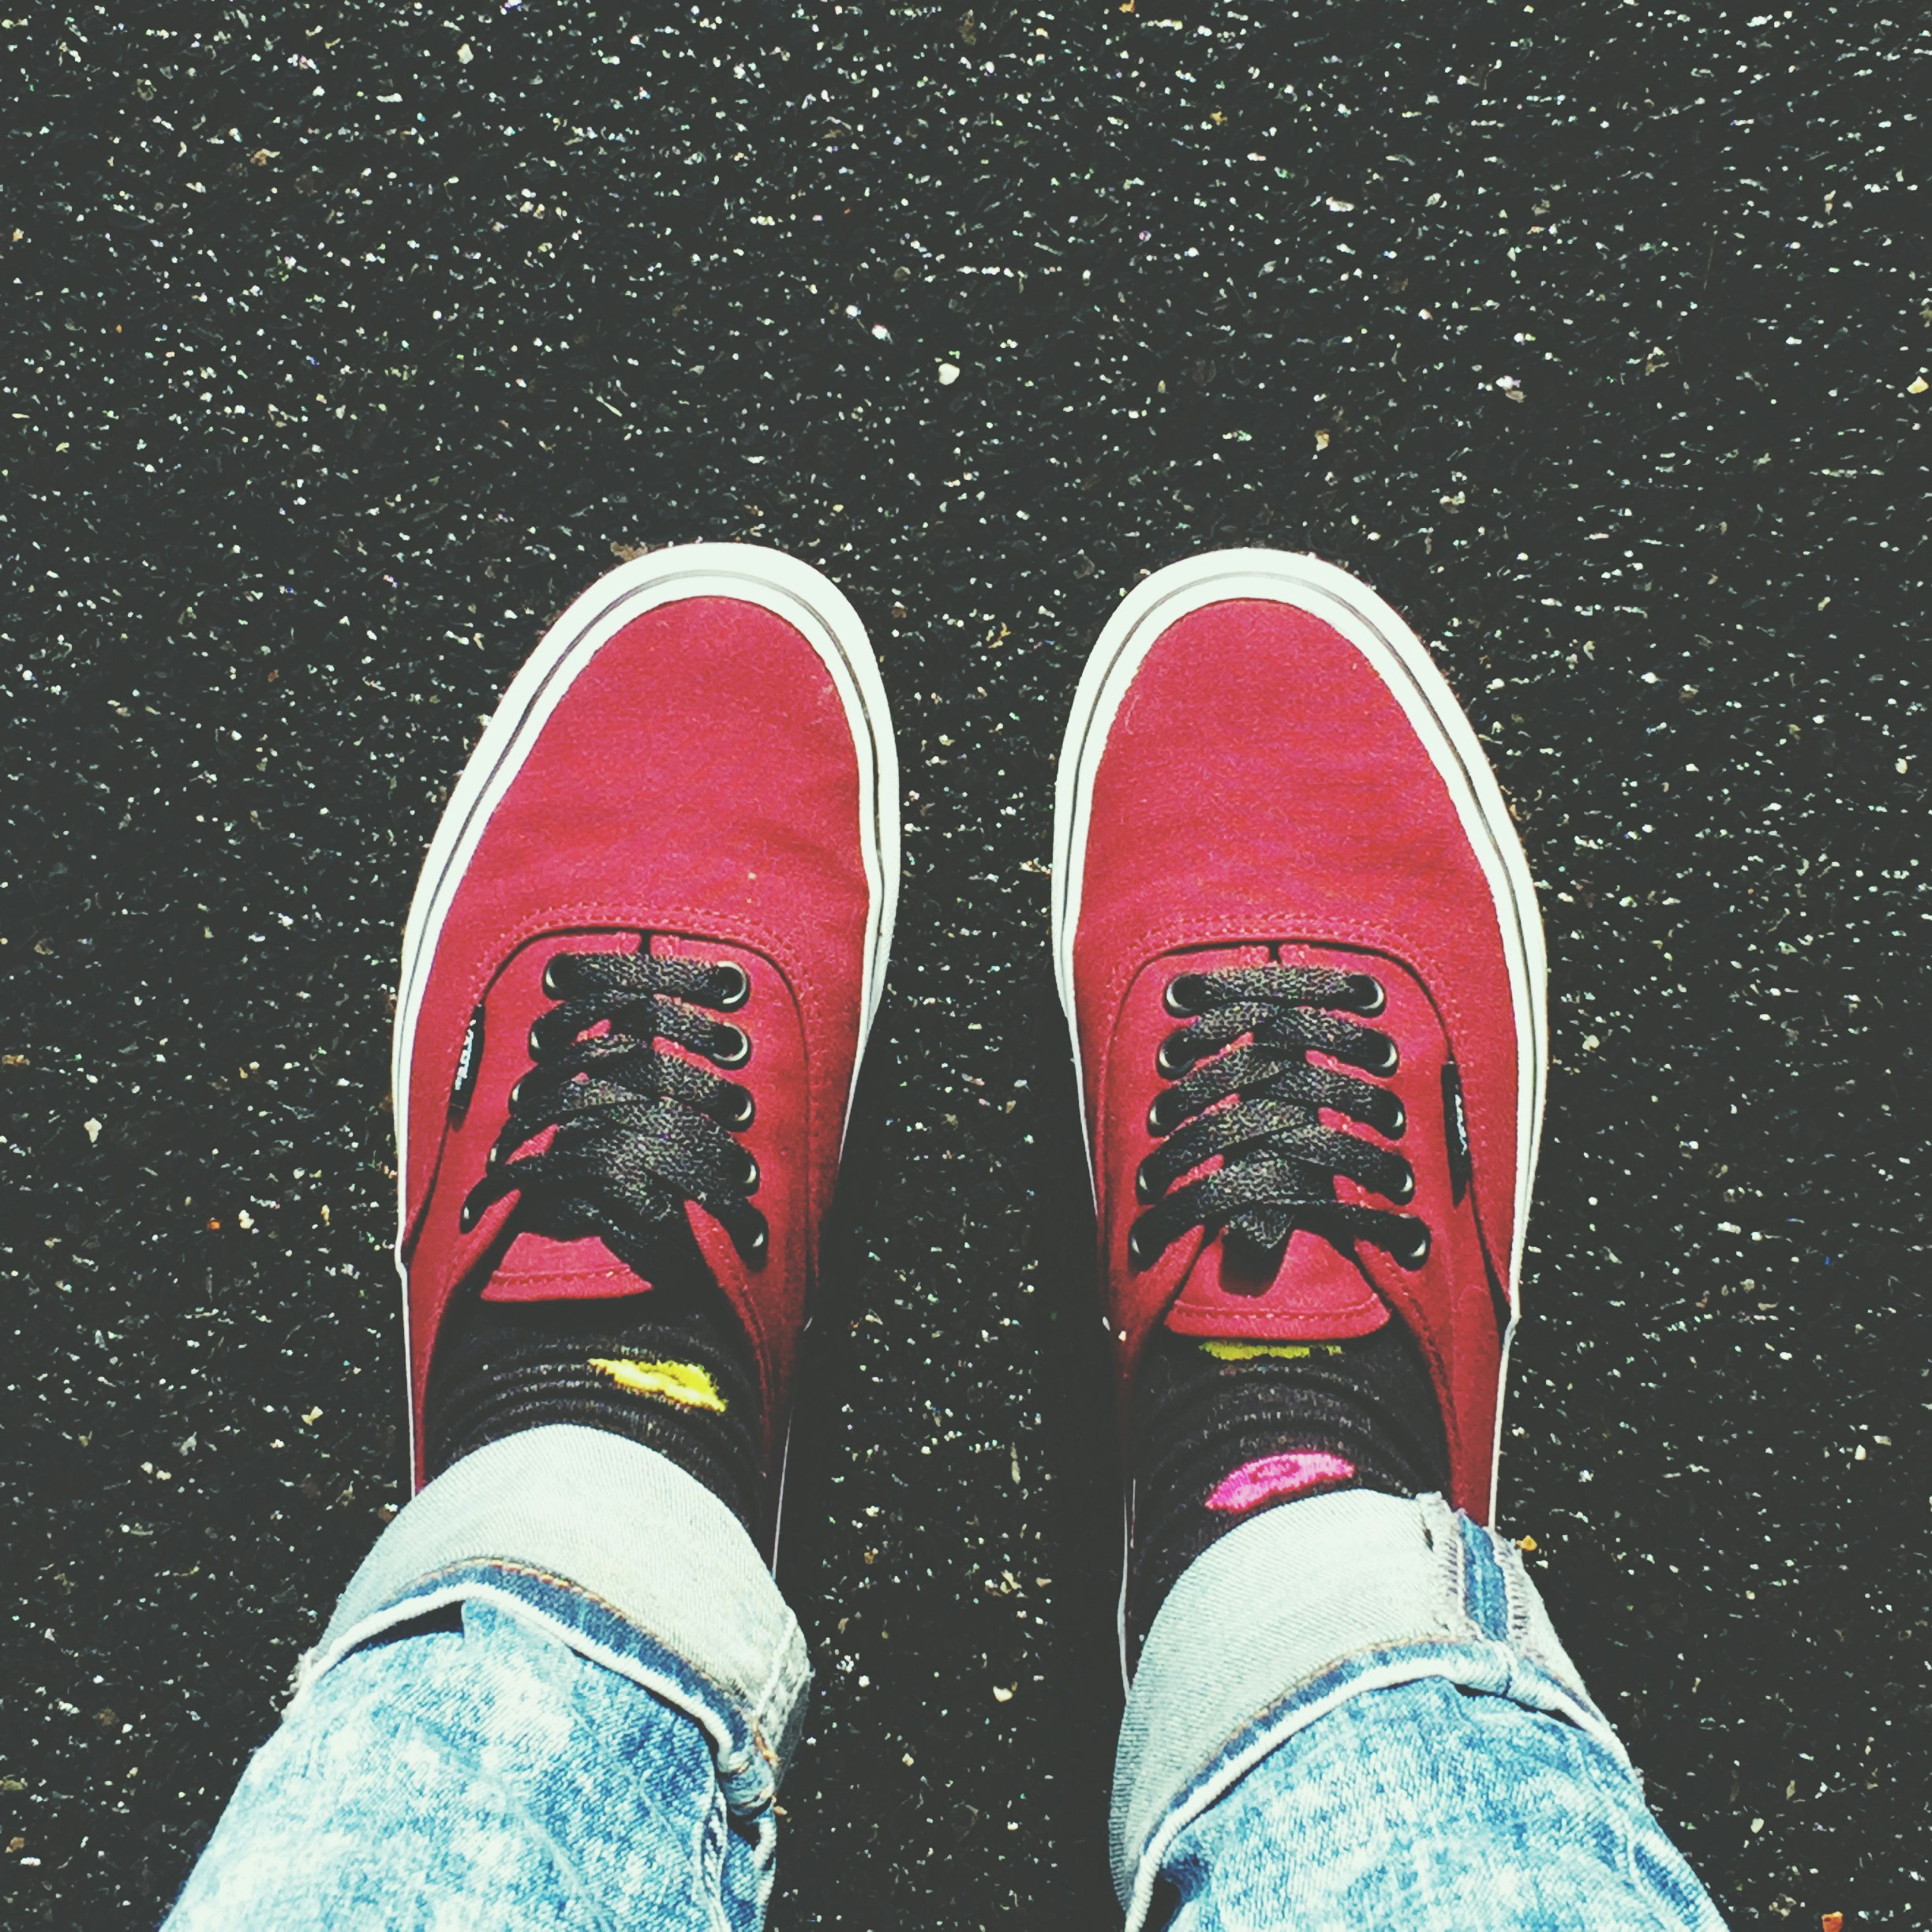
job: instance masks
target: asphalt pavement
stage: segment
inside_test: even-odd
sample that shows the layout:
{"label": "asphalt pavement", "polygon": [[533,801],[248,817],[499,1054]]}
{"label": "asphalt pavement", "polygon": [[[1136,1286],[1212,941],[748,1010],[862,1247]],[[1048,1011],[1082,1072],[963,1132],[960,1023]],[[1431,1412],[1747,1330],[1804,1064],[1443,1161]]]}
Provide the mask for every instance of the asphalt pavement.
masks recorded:
{"label": "asphalt pavement", "polygon": [[0,886],[8,1267],[0,1536],[9,1580],[0,1685],[0,1915],[10,1926],[156,1922],[403,1479],[386,1052],[395,953],[420,854],[481,720],[552,612],[638,546],[736,537],[794,549],[848,590],[875,638],[901,739],[909,864],[889,994],[861,1099],[827,1310],[814,1335],[784,1580],[807,1627],[820,1688],[786,1808],[775,1927],[1106,1927],[1116,1484],[1076,1111],[1046,953],[1050,777],[1072,684],[1100,621],[1144,571],[1211,545],[1312,549],[1374,583],[1437,649],[1517,811],[1549,927],[1555,1075],[1503,1462],[1504,1518],[1670,1828],[1739,1927],[1932,1923],[1931,1312],[1926,1305],[1928,264],[1926,21],[1897,5],[1508,3],[610,6],[573,0],[18,8],[0,27],[0,328],[9,372],[0,457]]}

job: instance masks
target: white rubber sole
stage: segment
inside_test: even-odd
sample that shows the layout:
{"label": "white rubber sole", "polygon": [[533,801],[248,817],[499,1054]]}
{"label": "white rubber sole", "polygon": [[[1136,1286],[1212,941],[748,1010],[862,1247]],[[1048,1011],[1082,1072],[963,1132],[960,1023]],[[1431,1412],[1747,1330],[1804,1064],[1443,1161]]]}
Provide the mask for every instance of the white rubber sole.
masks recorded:
{"label": "white rubber sole", "polygon": [[[1547,1076],[1546,955],[1533,880],[1508,809],[1475,732],[1424,645],[1388,604],[1346,571],[1312,557],[1262,549],[1231,549],[1200,554],[1151,575],[1129,593],[1102,629],[1077,687],[1057,769],[1051,934],[1056,982],[1070,1030],[1084,1134],[1086,1120],[1080,1040],[1073,1013],[1073,949],[1079,919],[1095,779],[1115,716],[1151,648],[1172,624],[1203,606],[1235,599],[1275,601],[1305,611],[1331,626],[1358,650],[1397,700],[1444,782],[1492,893],[1506,959],[1518,1049],[1515,1212],[1507,1282],[1513,1334],[1527,1219],[1540,1143]],[[1502,1424],[1500,1400],[1492,1463],[1492,1499]],[[1510,1335],[1502,1341],[1506,1367]]]}
{"label": "white rubber sole", "polygon": [[766,608],[801,632],[824,662],[843,705],[857,755],[863,863],[869,893],[859,1044],[852,1091],[883,990],[901,877],[899,777],[892,720],[878,665],[862,622],[845,596],[817,569],[773,549],[736,543],[698,543],[661,549],[622,565],[597,580],[561,614],[512,680],[458,779],[429,846],[405,927],[392,1047],[392,1088],[396,1130],[399,1218],[395,1261],[404,1286],[406,1366],[409,1355],[407,1274],[401,1249],[408,1222],[409,1068],[424,993],[442,927],[478,841],[559,702],[602,646],[638,616],[665,604],[707,597],[731,597]]}

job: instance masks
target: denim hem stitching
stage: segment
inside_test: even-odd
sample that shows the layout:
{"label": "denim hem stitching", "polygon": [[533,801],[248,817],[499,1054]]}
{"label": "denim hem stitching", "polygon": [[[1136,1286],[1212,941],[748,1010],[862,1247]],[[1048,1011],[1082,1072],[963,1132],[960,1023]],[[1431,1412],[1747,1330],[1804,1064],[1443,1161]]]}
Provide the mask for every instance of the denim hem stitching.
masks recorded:
{"label": "denim hem stitching", "polygon": [[[756,1815],[773,1804],[786,1765],[768,1746],[759,1720],[769,1713],[740,1700],[594,1594],[564,1578],[506,1560],[485,1559],[461,1563],[415,1580],[402,1593],[342,1633],[325,1653],[313,1650],[301,1661],[291,1709],[328,1672],[350,1655],[397,1625],[464,1601],[484,1601],[534,1626],[586,1660],[626,1678],[697,1723],[707,1738],[727,1803],[737,1815]],[[579,1618],[586,1608],[614,1628],[608,1638],[584,1627]],[[536,1601],[506,1583],[515,1578],[552,1601]],[[784,1667],[782,1650],[773,1673]]]}

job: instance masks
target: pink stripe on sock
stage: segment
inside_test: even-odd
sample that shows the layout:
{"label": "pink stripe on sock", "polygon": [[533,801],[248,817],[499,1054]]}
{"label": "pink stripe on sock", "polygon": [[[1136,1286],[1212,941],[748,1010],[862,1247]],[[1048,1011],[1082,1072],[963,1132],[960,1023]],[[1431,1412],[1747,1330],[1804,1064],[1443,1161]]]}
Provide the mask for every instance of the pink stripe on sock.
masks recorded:
{"label": "pink stripe on sock", "polygon": [[1327,1451],[1295,1451],[1261,1458],[1241,1466],[1224,1478],[1207,1500],[1207,1507],[1220,1512],[1241,1513],[1265,1502],[1297,1495],[1325,1483],[1351,1478],[1356,1474],[1354,1466],[1343,1457]]}

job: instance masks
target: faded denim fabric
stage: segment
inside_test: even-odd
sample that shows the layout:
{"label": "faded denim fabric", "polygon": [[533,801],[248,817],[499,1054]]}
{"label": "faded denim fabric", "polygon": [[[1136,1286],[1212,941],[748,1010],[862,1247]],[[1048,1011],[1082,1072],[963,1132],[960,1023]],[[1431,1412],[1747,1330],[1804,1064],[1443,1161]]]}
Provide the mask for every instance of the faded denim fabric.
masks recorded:
{"label": "faded denim fabric", "polygon": [[[501,1439],[466,1457],[432,1482],[391,1522],[352,1580],[300,1675],[305,1686],[386,1627],[478,1590],[522,1592],[527,1608],[557,1620],[568,1642],[637,1679],[696,1720],[716,1743],[729,1802],[742,1810],[769,1804],[802,1725],[810,1671],[802,1634],[756,1547],[728,1507],[676,1463],[642,1445],[596,1428],[549,1424]],[[665,1657],[678,1661],[675,1682],[653,1672]]]}
{"label": "faded denim fabric", "polygon": [[[256,1757],[167,1923],[167,1932],[757,1932],[773,1878],[776,1792],[806,1693],[803,1642],[741,1529],[712,1537],[705,1497],[683,1473],[631,1444],[616,1456],[566,1430],[531,1432],[459,1465],[402,1511],[350,1588],[278,1734]],[[1122,1728],[1113,1816],[1116,1874],[1131,1932],[1724,1932],[1714,1907],[1645,1807],[1638,1778],[1559,1645],[1515,1548],[1443,1504],[1349,1492],[1272,1508],[1222,1539],[1185,1574],[1150,1632]],[[550,1569],[597,1525],[597,1589]]]}
{"label": "faded denim fabric", "polygon": [[303,1667],[283,1725],[254,1759],[170,1919],[166,1932],[429,1932],[593,1928],[750,1932],[762,1923],[773,1871],[775,1795],[801,1728],[810,1673],[802,1635],[751,1539],[724,1503],[675,1464],[645,1447],[595,1429],[552,1425],[505,1438],[462,1460],[415,1496],[384,1532]]}
{"label": "faded denim fabric", "polygon": [[1715,1907],[1646,1807],[1638,1775],[1563,1652],[1515,1545],[1428,1496],[1413,1501],[1355,1489],[1267,1510],[1221,1539],[1184,1573],[1151,1630],[1131,1690],[1117,1762],[1112,1827],[1115,1879],[1130,1927],[1202,1932],[1283,1927],[1317,1932],[1724,1932]]}
{"label": "faded denim fabric", "polygon": [[776,1832],[769,1811],[734,1818],[715,1774],[711,1745],[699,1725],[627,1677],[591,1661],[509,1606],[474,1597],[365,1645],[320,1678],[254,1760],[167,1923],[167,1932],[752,1932],[763,1922]]}
{"label": "faded denim fabric", "polygon": [[1434,1676],[1352,1696],[1292,1735],[1169,1841],[1155,1889],[1153,1923],[1177,1932],[1722,1932],[1722,1921],[1696,1878],[1649,1813],[1634,1773],[1595,1736],[1557,1717]]}

